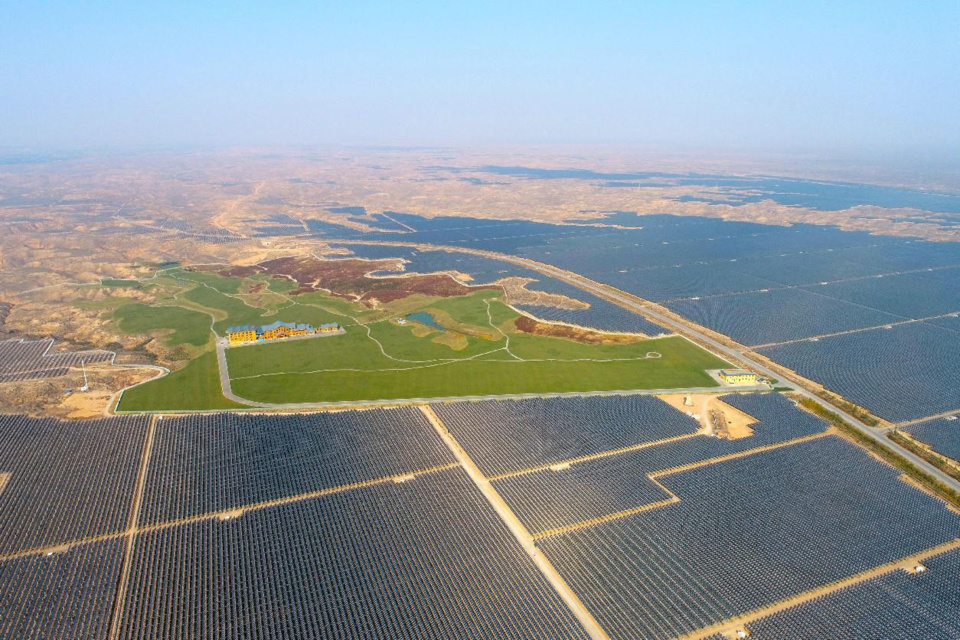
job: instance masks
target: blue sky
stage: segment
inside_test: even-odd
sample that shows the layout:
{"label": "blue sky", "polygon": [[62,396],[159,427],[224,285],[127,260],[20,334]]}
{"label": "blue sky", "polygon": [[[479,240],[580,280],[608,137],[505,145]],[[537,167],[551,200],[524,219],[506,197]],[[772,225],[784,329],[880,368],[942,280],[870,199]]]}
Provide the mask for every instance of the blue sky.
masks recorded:
{"label": "blue sky", "polygon": [[605,2],[266,2],[254,3],[36,2],[0,0],[0,147],[39,147],[342,144],[634,143],[695,148],[960,149],[960,2]]}

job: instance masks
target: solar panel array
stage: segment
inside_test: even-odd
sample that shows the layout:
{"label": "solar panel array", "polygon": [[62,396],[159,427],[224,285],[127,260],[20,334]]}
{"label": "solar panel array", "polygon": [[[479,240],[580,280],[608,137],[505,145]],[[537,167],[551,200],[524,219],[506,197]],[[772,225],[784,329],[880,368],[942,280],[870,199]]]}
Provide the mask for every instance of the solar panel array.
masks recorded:
{"label": "solar panel array", "polygon": [[66,374],[71,367],[81,367],[81,360],[88,364],[109,361],[113,358],[113,353],[105,351],[61,352],[48,352],[54,343],[53,339],[32,340],[13,339],[0,342],[0,382],[61,376]]}
{"label": "solar panel array", "polygon": [[841,438],[829,436],[662,477],[659,481],[681,498],[680,502],[540,540],[538,544],[603,627],[615,638],[668,637],[686,633],[956,538],[960,517],[940,502],[899,480],[896,472]]}
{"label": "solar panel array", "polygon": [[913,438],[930,446],[935,452],[947,457],[960,461],[960,419],[953,417],[953,419],[941,418],[909,426],[905,429]]}
{"label": "solar panel array", "polygon": [[960,311],[960,268],[949,268],[887,276],[835,282],[825,285],[809,287],[812,292],[903,317],[917,319]]}
{"label": "solar panel array", "polygon": [[891,421],[911,420],[960,408],[960,333],[921,322],[825,338],[814,342],[806,341],[760,349],[761,353],[805,376],[839,393],[849,400]]}
{"label": "solar panel array", "polygon": [[168,637],[181,640],[251,638],[302,640],[313,638],[586,638],[578,623],[464,472],[458,468],[424,474],[402,484],[388,483],[253,511],[229,522],[213,519],[147,532],[137,538],[121,638]]}
{"label": "solar panel array", "polygon": [[633,395],[629,396],[605,396],[460,403],[432,406],[440,419],[486,476],[494,476],[583,456],[695,432],[699,427],[697,422],[653,396]]}
{"label": "solar panel array", "polygon": [[50,555],[31,555],[0,562],[0,638],[25,640],[32,638],[42,638],[48,640],[101,640],[106,639],[117,588],[123,550],[123,541],[118,538],[78,546]]}
{"label": "solar panel array", "polygon": [[0,494],[0,556],[126,529],[149,421],[147,417],[129,417],[67,422],[54,419],[36,419],[18,415],[0,415],[0,473],[10,473],[5,487]]}
{"label": "solar panel array", "polygon": [[[845,331],[858,331],[909,319],[929,318],[926,323],[960,334],[957,318],[930,318],[960,311],[960,243],[929,242],[843,230],[834,227],[802,224],[783,227],[688,216],[652,215],[639,216],[618,211],[604,219],[588,221],[619,225],[623,228],[537,224],[457,218],[435,218],[427,222],[416,216],[403,216],[404,223],[420,231],[414,233],[377,235],[415,242],[421,233],[430,233],[429,241],[502,252],[554,265],[644,298],[665,304],[687,318],[749,345],[780,343]],[[850,400],[889,420],[916,419],[959,408],[954,373],[960,366],[960,353],[948,339],[945,348],[911,336],[897,337],[889,345],[873,342],[869,336],[862,341],[821,337],[830,344],[786,346],[764,354],[844,395],[856,391],[860,382],[871,389]],[[655,324],[644,329],[629,328],[628,317],[599,308],[575,312],[537,307],[524,308],[534,315],[558,321],[613,330],[658,331]],[[870,381],[890,370],[874,364],[885,358],[905,364],[917,389],[901,390],[898,383],[909,376],[887,375],[883,385]],[[847,372],[835,362],[850,362]],[[554,284],[545,282],[541,290],[549,290]],[[922,366],[933,359],[936,366]]]}
{"label": "solar panel array", "polygon": [[748,625],[752,638],[762,640],[788,637],[797,640],[860,640],[866,638],[923,638],[929,640],[954,640],[960,636],[960,550],[953,550],[922,561],[927,571],[920,573],[897,570],[826,595],[757,620]]}
{"label": "solar panel array", "polygon": [[574,464],[562,470],[546,469],[496,480],[493,485],[531,533],[541,533],[669,500],[671,496],[648,478],[649,474],[755,448],[822,432],[827,423],[797,408],[786,398],[778,394],[746,394],[723,396],[725,401],[757,418],[753,436],[729,441],[704,434]]}
{"label": "solar panel array", "polygon": [[744,345],[759,345],[851,330],[871,326],[878,326],[900,321],[901,317],[815,294],[801,289],[775,289],[769,291],[680,301],[666,304],[667,307],[696,323],[728,336]]}
{"label": "solar panel array", "polygon": [[149,524],[163,522],[396,475],[456,462],[454,458],[422,413],[412,407],[327,413],[266,416],[232,414],[198,415],[162,419],[158,422],[140,520]]}

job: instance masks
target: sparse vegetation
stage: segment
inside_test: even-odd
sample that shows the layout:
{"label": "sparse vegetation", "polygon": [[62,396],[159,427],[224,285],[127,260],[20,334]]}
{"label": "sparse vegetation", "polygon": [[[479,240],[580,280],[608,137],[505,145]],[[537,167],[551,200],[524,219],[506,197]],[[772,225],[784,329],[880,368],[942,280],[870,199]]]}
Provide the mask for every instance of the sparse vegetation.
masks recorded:
{"label": "sparse vegetation", "polygon": [[888,438],[929,463],[951,477],[960,480],[960,471],[955,465],[948,463],[944,457],[926,448],[920,446],[912,439],[895,430],[888,433]]}

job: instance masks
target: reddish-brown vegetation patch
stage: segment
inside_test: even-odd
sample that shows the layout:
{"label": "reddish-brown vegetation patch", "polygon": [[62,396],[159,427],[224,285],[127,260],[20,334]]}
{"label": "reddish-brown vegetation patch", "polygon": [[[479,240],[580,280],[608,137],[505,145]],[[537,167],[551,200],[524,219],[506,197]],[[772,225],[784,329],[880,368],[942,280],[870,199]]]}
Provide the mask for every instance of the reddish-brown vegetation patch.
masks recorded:
{"label": "reddish-brown vegetation patch", "polygon": [[645,340],[645,336],[638,334],[629,334],[607,333],[565,325],[541,322],[527,316],[522,315],[515,319],[515,327],[522,332],[537,335],[563,338],[587,344],[628,344]]}
{"label": "reddish-brown vegetation patch", "polygon": [[227,277],[243,278],[252,276],[262,271],[260,266],[255,265],[253,266],[234,266],[224,270],[219,271],[220,275]]}
{"label": "reddish-brown vegetation patch", "polygon": [[288,276],[298,283],[299,288],[290,293],[296,294],[322,289],[341,297],[371,302],[375,300],[383,303],[417,294],[444,297],[464,295],[480,289],[496,289],[496,286],[469,287],[458,282],[446,275],[417,275],[371,278],[366,275],[371,272],[396,270],[397,260],[384,260],[372,261],[352,259],[338,260],[321,260],[303,257],[288,257],[265,262],[260,265],[269,274]]}

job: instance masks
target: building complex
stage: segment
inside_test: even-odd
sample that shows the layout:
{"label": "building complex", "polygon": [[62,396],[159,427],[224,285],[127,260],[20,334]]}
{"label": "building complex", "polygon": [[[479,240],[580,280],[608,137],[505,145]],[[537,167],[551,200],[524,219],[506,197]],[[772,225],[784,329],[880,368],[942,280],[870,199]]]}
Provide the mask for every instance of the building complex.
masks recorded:
{"label": "building complex", "polygon": [[260,326],[248,325],[241,325],[228,328],[226,334],[230,345],[234,345],[304,336],[320,333],[338,332],[342,329],[338,323],[324,323],[318,329],[307,323],[291,323],[280,321],[276,321],[270,324]]}

